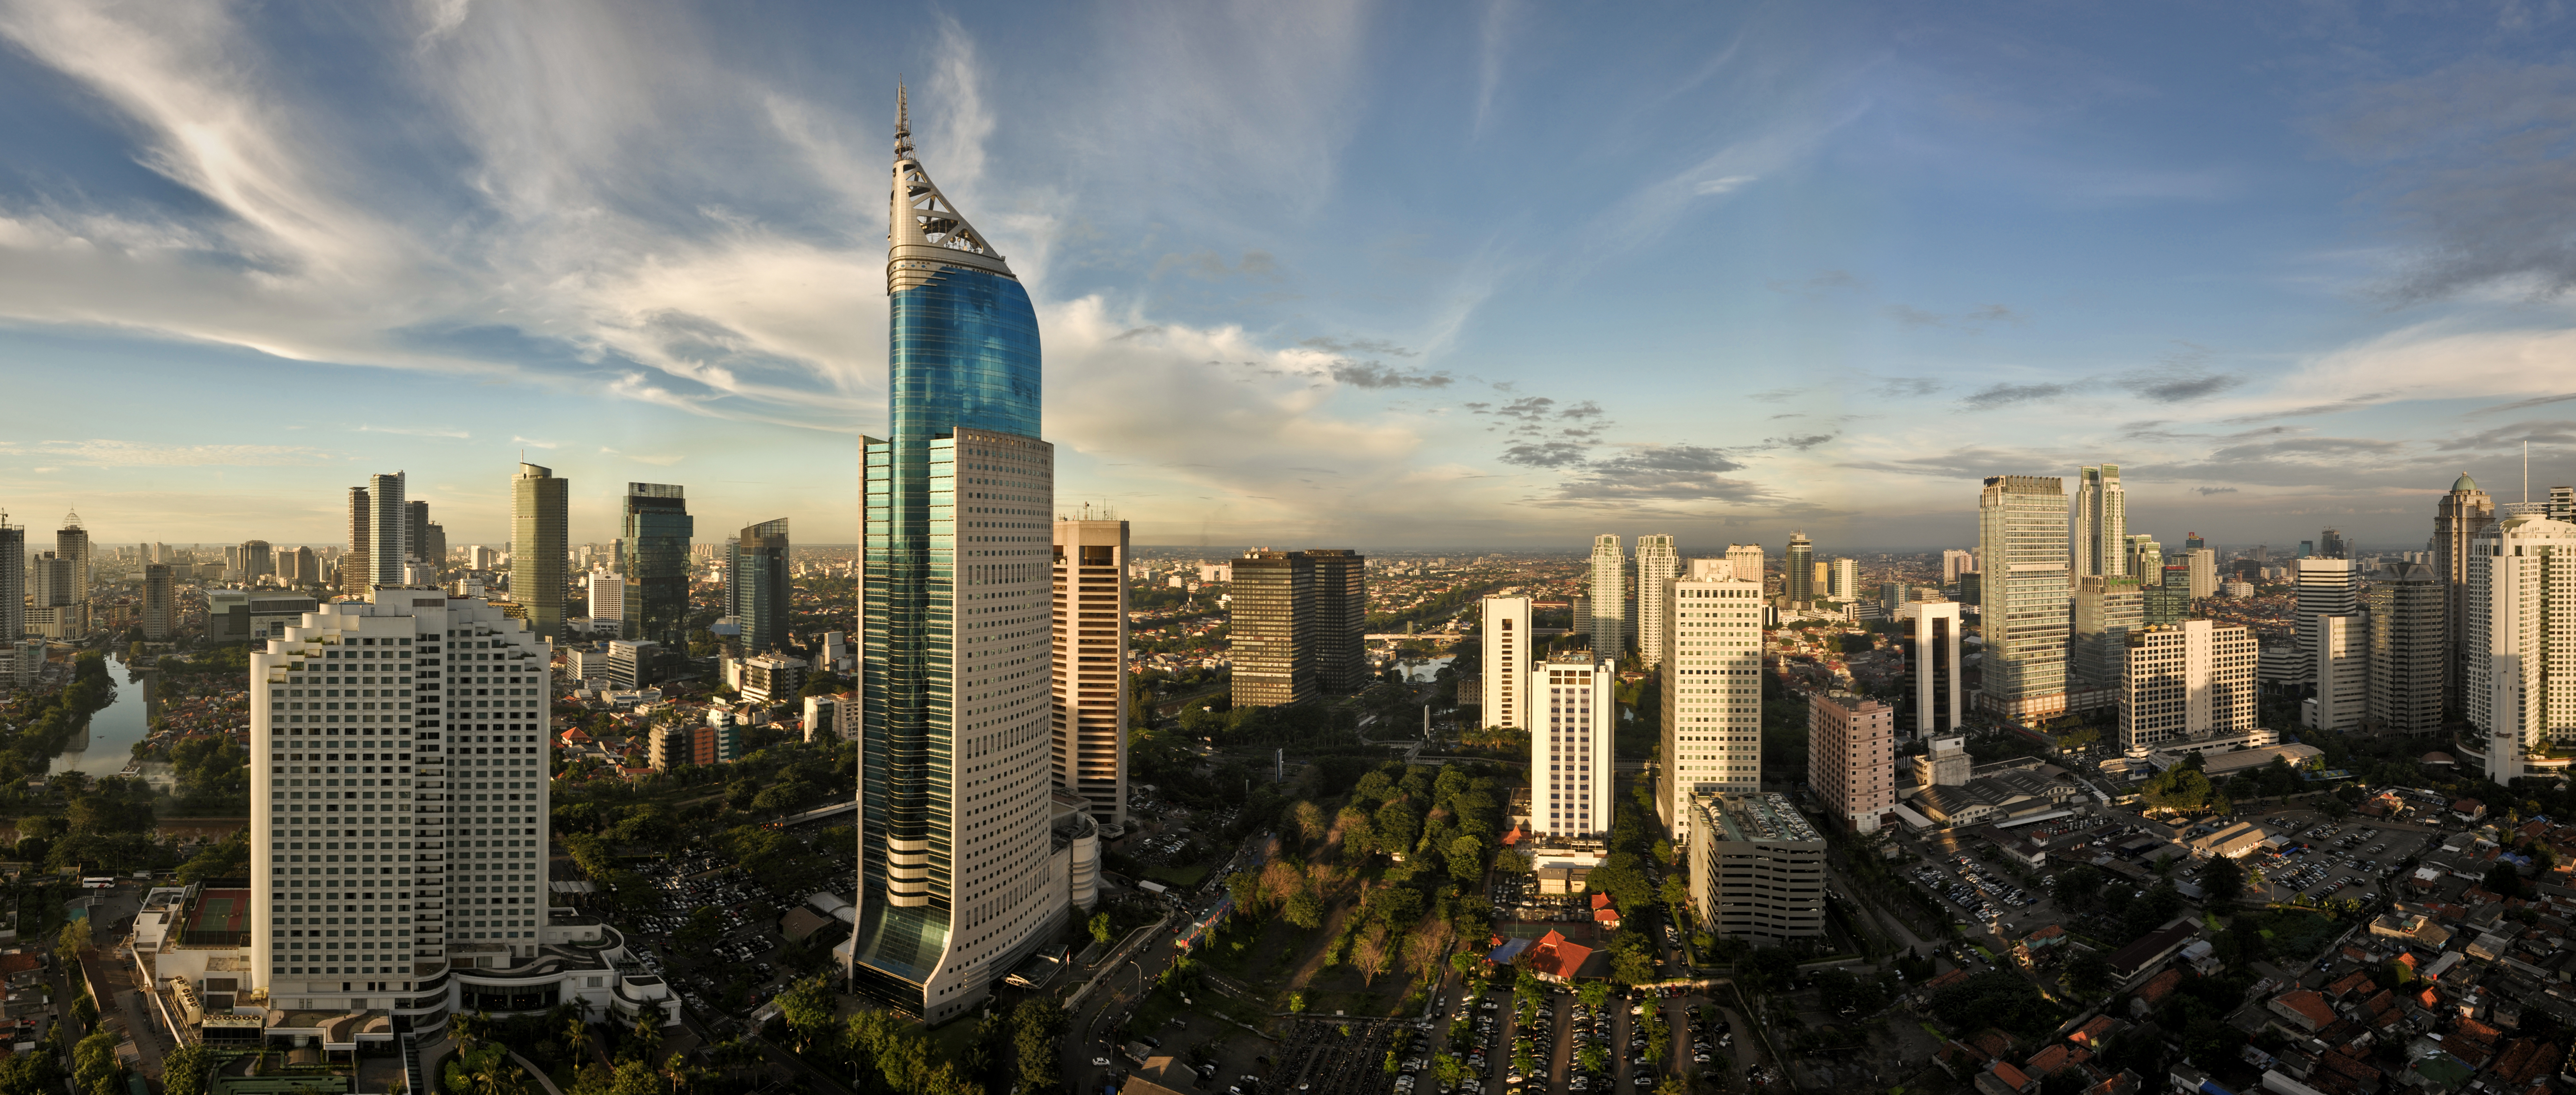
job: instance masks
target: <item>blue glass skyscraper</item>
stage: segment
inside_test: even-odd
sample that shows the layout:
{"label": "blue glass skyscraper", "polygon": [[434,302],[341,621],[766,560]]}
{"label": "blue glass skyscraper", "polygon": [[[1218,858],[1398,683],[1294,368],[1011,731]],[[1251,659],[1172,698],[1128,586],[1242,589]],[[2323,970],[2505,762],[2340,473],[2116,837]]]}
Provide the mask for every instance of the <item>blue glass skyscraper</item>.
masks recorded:
{"label": "blue glass skyscraper", "polygon": [[1039,439],[1041,380],[1039,334],[1030,299],[1004,260],[937,188],[916,158],[899,104],[888,251],[890,438],[863,438],[858,925],[850,944],[850,972],[856,989],[934,1022],[966,1013],[988,996],[990,984],[1053,935],[1066,914],[1069,859],[1052,838],[1051,446]]}

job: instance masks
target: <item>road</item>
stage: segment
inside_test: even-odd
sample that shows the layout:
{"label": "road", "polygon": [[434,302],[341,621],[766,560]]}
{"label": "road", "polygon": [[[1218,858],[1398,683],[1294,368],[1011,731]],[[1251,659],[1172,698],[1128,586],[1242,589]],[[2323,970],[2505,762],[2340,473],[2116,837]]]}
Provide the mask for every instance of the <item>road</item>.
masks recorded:
{"label": "road", "polygon": [[[1114,951],[1097,977],[1103,979],[1101,988],[1091,993],[1069,1018],[1068,1033],[1063,1045],[1062,1074],[1074,1083],[1077,1090],[1096,1091],[1130,1067],[1118,1056],[1119,1032],[1149,989],[1180,953],[1171,945],[1174,926],[1183,926],[1212,910],[1223,892],[1225,875],[1247,863],[1258,863],[1270,845],[1272,835],[1265,833],[1248,838],[1224,866],[1210,872],[1200,891],[1187,897],[1184,916],[1166,919],[1122,959]],[[1112,1063],[1104,1067],[1091,1063],[1103,1057]]]}

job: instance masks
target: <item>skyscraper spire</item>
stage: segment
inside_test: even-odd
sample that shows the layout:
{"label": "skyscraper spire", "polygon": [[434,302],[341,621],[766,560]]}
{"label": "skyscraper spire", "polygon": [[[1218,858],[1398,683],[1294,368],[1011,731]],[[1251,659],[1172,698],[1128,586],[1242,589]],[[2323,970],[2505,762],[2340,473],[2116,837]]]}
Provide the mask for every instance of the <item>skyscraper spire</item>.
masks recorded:
{"label": "skyscraper spire", "polygon": [[888,295],[929,282],[943,267],[964,267],[986,271],[1017,280],[1001,255],[971,226],[918,162],[909,136],[907,94],[899,83],[897,140],[890,197]]}
{"label": "skyscraper spire", "polygon": [[895,150],[896,157],[899,161],[912,158],[914,153],[909,129],[907,96],[905,87],[899,76],[898,87],[898,113]]}

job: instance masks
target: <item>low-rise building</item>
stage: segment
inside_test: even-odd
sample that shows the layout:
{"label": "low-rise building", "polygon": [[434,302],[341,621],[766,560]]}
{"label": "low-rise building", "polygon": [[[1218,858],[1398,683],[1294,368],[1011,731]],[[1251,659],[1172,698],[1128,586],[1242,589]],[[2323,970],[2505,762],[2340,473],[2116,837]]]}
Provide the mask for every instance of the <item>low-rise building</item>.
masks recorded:
{"label": "low-rise building", "polygon": [[1819,936],[1824,933],[1824,839],[1796,810],[1786,796],[1774,793],[1705,795],[1695,800],[1690,849],[1695,906],[1704,929],[1731,937],[1775,940]]}

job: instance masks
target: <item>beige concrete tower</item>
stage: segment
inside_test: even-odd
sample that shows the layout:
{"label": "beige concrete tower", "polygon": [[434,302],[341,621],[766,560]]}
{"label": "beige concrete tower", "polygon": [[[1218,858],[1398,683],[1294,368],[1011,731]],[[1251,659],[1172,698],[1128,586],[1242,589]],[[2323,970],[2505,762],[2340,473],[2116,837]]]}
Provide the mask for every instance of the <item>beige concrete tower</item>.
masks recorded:
{"label": "beige concrete tower", "polygon": [[1097,822],[1123,828],[1126,820],[1127,606],[1125,573],[1130,529],[1125,520],[1058,517],[1053,524],[1053,762],[1056,786],[1085,797]]}

